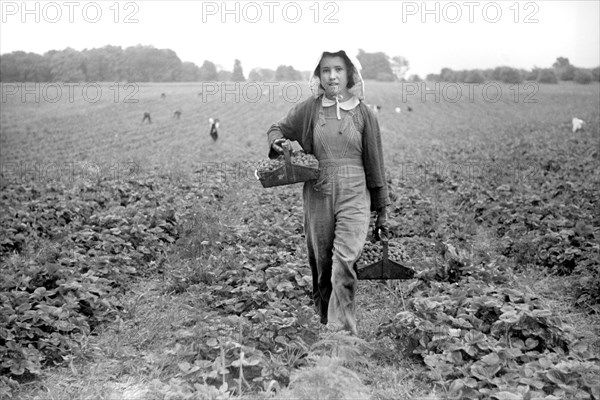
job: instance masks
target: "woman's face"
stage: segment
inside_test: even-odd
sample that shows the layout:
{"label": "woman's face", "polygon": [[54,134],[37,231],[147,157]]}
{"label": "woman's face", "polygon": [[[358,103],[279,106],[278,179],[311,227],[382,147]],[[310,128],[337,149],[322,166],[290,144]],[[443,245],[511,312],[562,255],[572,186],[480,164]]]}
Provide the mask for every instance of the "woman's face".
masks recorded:
{"label": "woman's face", "polygon": [[346,66],[343,58],[338,56],[333,57],[329,56],[325,56],[320,63],[320,76],[321,84],[325,90],[327,96],[332,97],[339,94],[343,95],[348,93],[348,87],[347,89],[348,79]]}

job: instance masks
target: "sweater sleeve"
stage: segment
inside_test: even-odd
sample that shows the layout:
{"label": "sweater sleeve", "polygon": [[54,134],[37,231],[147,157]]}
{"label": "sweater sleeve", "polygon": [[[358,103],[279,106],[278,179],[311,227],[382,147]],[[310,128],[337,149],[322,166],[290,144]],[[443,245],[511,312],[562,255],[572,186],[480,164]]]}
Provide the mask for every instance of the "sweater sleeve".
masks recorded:
{"label": "sweater sleeve", "polygon": [[298,104],[291,108],[287,115],[272,125],[267,132],[268,140],[269,152],[268,154],[269,158],[277,158],[278,154],[272,147],[273,142],[277,139],[283,138],[291,140],[295,140],[299,141],[301,139],[302,125],[302,119],[301,104]]}
{"label": "sweater sleeve", "polygon": [[365,121],[363,139],[363,160],[365,167],[367,186],[369,190],[371,199],[371,210],[377,210],[390,204],[385,173],[382,142],[379,124],[377,119],[370,109],[361,104]]}

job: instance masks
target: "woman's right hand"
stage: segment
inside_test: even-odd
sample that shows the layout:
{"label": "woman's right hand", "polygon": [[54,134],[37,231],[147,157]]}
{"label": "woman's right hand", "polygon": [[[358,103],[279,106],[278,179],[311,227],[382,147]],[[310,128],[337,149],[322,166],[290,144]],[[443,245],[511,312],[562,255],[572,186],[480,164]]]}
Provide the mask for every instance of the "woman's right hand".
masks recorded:
{"label": "woman's right hand", "polygon": [[286,139],[280,138],[282,139],[278,139],[274,140],[271,146],[277,153],[282,154],[283,154],[283,146],[287,139]]}

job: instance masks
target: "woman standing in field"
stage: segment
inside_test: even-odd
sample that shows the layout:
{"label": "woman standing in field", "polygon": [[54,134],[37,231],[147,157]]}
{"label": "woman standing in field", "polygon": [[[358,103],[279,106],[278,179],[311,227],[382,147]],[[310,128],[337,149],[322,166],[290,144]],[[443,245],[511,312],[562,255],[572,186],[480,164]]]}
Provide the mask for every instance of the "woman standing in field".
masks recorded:
{"label": "woman standing in field", "polygon": [[357,336],[355,312],[355,296],[357,278],[354,266],[361,253],[368,232],[371,211],[377,211],[376,228],[385,228],[388,198],[379,125],[375,115],[362,101],[364,97],[364,83],[359,71],[361,65],[355,60],[351,60],[344,51],[323,52],[309,81],[312,97],[294,106],[284,118],[272,125],[268,131],[269,157],[274,158],[283,152],[282,144],[288,139],[299,141],[306,153],[313,154],[319,160],[320,176],[318,180],[305,182],[303,190],[304,214],[304,227],[313,282],[313,298],[323,324],[329,324],[335,329],[345,328]]}

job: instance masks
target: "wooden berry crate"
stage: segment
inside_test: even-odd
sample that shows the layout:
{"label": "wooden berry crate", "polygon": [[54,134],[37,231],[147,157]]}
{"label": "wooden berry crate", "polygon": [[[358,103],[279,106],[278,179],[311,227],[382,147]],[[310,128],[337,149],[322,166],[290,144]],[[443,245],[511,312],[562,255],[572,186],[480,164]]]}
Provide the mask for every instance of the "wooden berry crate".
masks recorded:
{"label": "wooden berry crate", "polygon": [[411,279],[416,275],[414,270],[388,258],[388,246],[389,248],[388,240],[382,238],[382,258],[374,263],[364,266],[357,267],[356,271],[358,280],[372,280]]}
{"label": "wooden berry crate", "polygon": [[284,149],[284,157],[285,161],[283,165],[277,169],[264,174],[255,173],[264,188],[270,187],[286,185],[302,182],[310,180],[318,179],[319,175],[319,170],[318,166],[312,167],[292,164],[292,149],[286,146]]}

